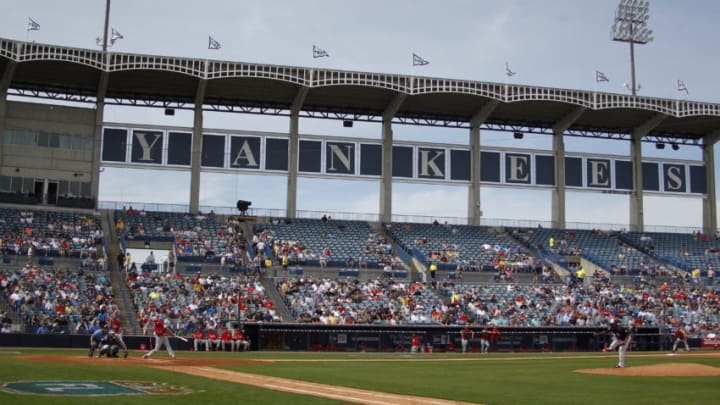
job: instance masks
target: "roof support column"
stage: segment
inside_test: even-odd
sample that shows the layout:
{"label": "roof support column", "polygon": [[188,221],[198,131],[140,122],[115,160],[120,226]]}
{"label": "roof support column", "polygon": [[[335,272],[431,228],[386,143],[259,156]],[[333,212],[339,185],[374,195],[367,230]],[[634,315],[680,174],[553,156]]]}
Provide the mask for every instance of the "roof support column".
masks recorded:
{"label": "roof support column", "polygon": [[629,204],[630,204],[629,220],[630,224],[630,231],[642,232],[644,227],[643,196],[642,153],[642,145],[641,136],[633,134],[630,143],[630,153],[632,161],[633,175],[633,190],[631,191]]}
{"label": "roof support column", "polygon": [[103,131],[105,99],[109,78],[109,73],[104,71],[100,75],[97,92],[96,105],[94,143],[91,170],[91,193],[96,205],[99,200],[99,184],[100,168],[101,148]]}
{"label": "roof support column", "polygon": [[717,130],[712,133],[704,137],[703,158],[706,170],[706,193],[703,199],[703,232],[707,235],[714,235],[717,230],[717,197],[715,181],[715,173],[714,150],[716,144],[720,137],[720,130]]}
{"label": "roof support column", "polygon": [[554,187],[552,191],[551,204],[551,228],[562,229],[566,228],[566,212],[565,167],[564,132],[586,111],[586,107],[578,107],[572,111],[556,123],[553,127],[553,146],[554,168]]}
{"label": "roof support column", "polygon": [[408,94],[402,93],[397,95],[385,109],[382,116],[382,157],[383,161],[382,170],[382,176],[380,192],[380,205],[379,209],[381,222],[392,222],[392,168],[393,142],[392,119],[406,98]]}
{"label": "roof support column", "polygon": [[297,187],[298,165],[299,141],[299,114],[310,87],[301,87],[294,98],[290,113],[289,141],[288,168],[286,206],[286,216],[289,218],[296,218],[297,210]]}
{"label": "roof support column", "polygon": [[470,125],[469,139],[470,153],[470,166],[471,170],[470,177],[470,182],[468,190],[468,216],[471,225],[480,225],[482,216],[481,191],[480,185],[481,179],[481,154],[480,147],[481,143],[480,128],[500,102],[496,100],[492,100],[486,104],[471,118]]}
{"label": "roof support column", "polygon": [[554,177],[554,181],[555,185],[552,191],[551,204],[551,228],[562,229],[566,228],[566,204],[565,181],[565,160],[564,137],[564,131],[560,132],[555,132],[553,136]]}
{"label": "roof support column", "polygon": [[201,173],[202,143],[203,121],[203,107],[207,83],[207,79],[199,79],[194,104],[194,115],[192,139],[191,179],[190,180],[190,207],[189,212],[199,212],[199,207],[200,179]]}
{"label": "roof support column", "polygon": [[643,188],[642,161],[642,138],[648,134],[664,120],[667,116],[664,114],[657,114],[632,131],[630,145],[630,153],[633,165],[633,189],[630,195],[629,207],[630,231],[640,232],[644,231]]}
{"label": "roof support column", "polygon": [[4,141],[6,126],[7,102],[7,95],[10,84],[14,75],[15,69],[17,65],[17,62],[11,60],[7,62],[4,74],[0,80],[0,172],[4,165],[4,161],[3,157],[4,151]]}

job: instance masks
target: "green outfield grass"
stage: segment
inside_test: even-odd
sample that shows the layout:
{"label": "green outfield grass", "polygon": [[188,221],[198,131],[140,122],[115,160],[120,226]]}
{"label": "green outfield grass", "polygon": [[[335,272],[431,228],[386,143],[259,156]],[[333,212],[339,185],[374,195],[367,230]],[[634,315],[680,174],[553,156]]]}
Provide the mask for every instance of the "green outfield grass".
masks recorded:
{"label": "green outfield grass", "polygon": [[[232,370],[365,389],[496,405],[525,404],[604,404],[622,402],[632,405],[651,404],[703,404],[716,403],[720,397],[719,377],[641,377],[592,375],[575,373],[575,369],[612,367],[617,357],[612,354],[583,353],[561,354],[420,354],[398,353],[386,354],[364,353],[193,353],[179,352],[179,357],[233,357],[247,359],[277,359],[282,361],[263,364],[224,366]],[[126,366],[119,358],[117,364],[85,366],[17,360],[14,353],[41,354],[74,354],[84,356],[86,351],[7,349],[0,348],[0,382],[48,380],[99,381],[125,380],[161,382],[192,389],[192,394],[94,397],[23,395],[0,392],[0,404],[125,404],[129,403],[214,405],[219,404],[332,404],[342,402],[272,391],[249,386],[151,369],[140,366]],[[668,356],[649,353],[632,353],[628,358],[628,367],[668,363],[695,363],[720,368],[720,357]]]}

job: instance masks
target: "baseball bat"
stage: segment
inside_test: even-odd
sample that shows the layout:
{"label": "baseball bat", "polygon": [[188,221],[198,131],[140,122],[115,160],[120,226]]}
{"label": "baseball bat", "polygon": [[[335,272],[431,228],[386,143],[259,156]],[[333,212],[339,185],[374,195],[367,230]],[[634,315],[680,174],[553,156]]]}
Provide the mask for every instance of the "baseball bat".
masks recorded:
{"label": "baseball bat", "polygon": [[181,340],[186,343],[190,342],[189,341],[189,340],[183,337],[179,336],[175,335],[177,334],[172,334],[171,336],[175,337]]}

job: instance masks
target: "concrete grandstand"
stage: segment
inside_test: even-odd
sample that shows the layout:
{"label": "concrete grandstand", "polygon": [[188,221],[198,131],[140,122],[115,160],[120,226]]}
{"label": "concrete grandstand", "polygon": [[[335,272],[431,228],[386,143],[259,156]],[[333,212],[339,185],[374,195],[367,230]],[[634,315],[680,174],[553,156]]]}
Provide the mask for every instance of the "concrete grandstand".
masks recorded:
{"label": "concrete grandstand", "polygon": [[[391,348],[415,327],[428,327],[433,344],[449,346],[459,325],[494,325],[506,328],[508,336],[555,330],[584,337],[616,318],[646,331],[645,346],[657,349],[668,331],[682,325],[697,339],[719,331],[714,275],[718,251],[713,147],[720,133],[720,105],[605,93],[433,78],[105,52],[0,39],[0,181],[5,255],[0,303],[16,334],[36,332],[40,324],[64,322],[55,333],[78,334],[104,316],[119,314],[129,333],[143,339],[149,318],[162,317],[188,337],[197,329],[248,328],[254,348],[301,348],[294,334],[310,336],[325,327],[359,325],[388,328],[380,346]],[[135,206],[106,208],[98,198],[100,171],[106,166],[159,167],[191,173],[187,204],[178,213]],[[280,216],[259,217],[252,208],[241,213],[208,211],[199,205],[200,174],[206,170],[280,173],[287,178],[286,211]],[[367,222],[337,218],[298,218],[297,177],[367,177],[381,184],[380,215]],[[392,182],[459,182],[469,187],[467,224],[418,223],[393,220]],[[519,228],[485,224],[479,202],[484,185],[552,188],[552,228]],[[629,194],[629,229],[565,229],[565,190],[572,187],[589,191]],[[703,199],[703,230],[691,235],[644,232],[643,195],[671,192]],[[193,128],[168,128],[104,122],[103,107],[108,103],[194,110]],[[288,116],[291,130],[285,135],[250,135],[233,131],[208,131],[203,125],[204,110]],[[382,123],[381,143],[300,135],[297,123],[301,116]],[[392,127],[394,123],[468,128],[469,146],[394,145]],[[480,150],[480,129],[552,135],[554,150],[543,153],[501,148]],[[563,136],[630,140],[632,155],[607,157],[588,153],[565,156]],[[643,160],[640,142],[669,142],[703,147],[703,162]],[[160,267],[150,260],[121,261],[128,248],[166,251],[172,266]],[[17,101],[18,97],[85,103],[85,107]],[[320,340],[323,348],[338,347],[329,331]],[[49,293],[46,287],[61,282],[62,291]],[[367,339],[344,343],[351,350]],[[590,348],[578,338],[572,348]],[[361,338],[368,328],[353,331]]]}

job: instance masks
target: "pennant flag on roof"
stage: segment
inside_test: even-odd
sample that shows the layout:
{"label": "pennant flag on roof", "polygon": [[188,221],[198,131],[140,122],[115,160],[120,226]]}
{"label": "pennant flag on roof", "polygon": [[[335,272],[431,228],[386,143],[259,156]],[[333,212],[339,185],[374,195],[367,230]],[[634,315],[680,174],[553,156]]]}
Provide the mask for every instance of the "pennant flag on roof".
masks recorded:
{"label": "pennant flag on roof", "polygon": [[27,31],[38,31],[40,28],[40,24],[33,20],[32,18],[28,17]]}
{"label": "pennant flag on roof", "polygon": [[511,77],[515,75],[517,73],[513,71],[512,71],[509,66],[509,64],[506,60],[505,67],[506,73],[505,71],[506,76]]}
{"label": "pennant flag on roof", "polygon": [[595,74],[596,82],[609,82],[609,78],[602,72],[596,70],[596,76]]}
{"label": "pennant flag on roof", "polygon": [[111,30],[111,35],[110,40],[111,44],[114,44],[117,40],[122,39],[124,38],[122,34],[118,33],[120,32],[118,31],[113,28]]}
{"label": "pennant flag on roof", "polygon": [[424,66],[429,64],[430,62],[424,59],[418,55],[414,53],[413,54],[413,66]]}
{"label": "pennant flag on roof", "polygon": [[686,95],[689,94],[689,91],[686,86],[682,80],[677,80],[677,91],[680,92],[685,92]]}
{"label": "pennant flag on roof", "polygon": [[327,57],[331,56],[325,50],[313,45],[313,58],[318,58]]}
{"label": "pennant flag on roof", "polygon": [[208,49],[214,50],[218,50],[221,48],[221,44],[216,40],[210,36],[209,35]]}

